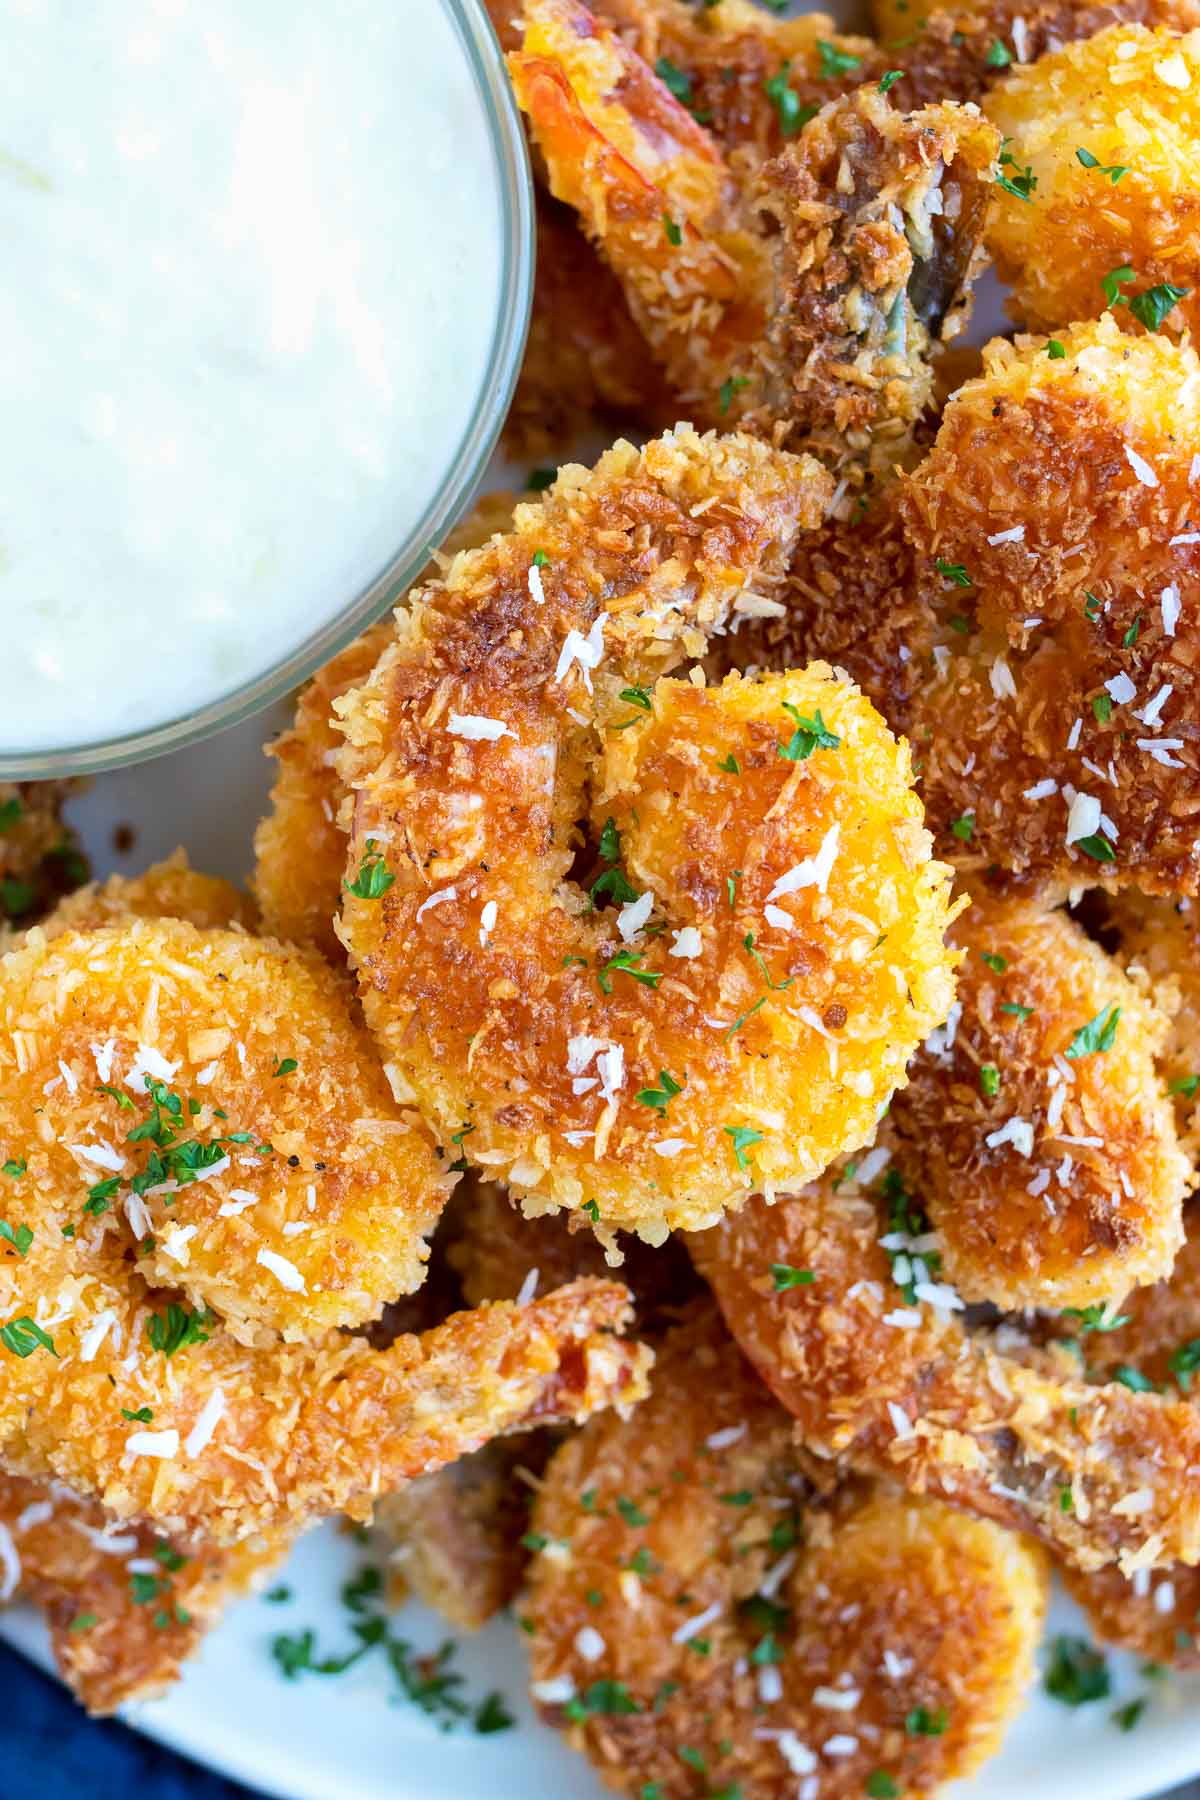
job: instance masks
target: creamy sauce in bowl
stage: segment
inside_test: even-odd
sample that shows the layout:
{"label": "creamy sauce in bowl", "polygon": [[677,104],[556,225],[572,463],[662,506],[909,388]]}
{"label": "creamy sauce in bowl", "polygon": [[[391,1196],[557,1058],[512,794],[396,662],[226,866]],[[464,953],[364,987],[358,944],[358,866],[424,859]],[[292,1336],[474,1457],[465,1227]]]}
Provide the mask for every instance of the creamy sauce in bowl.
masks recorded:
{"label": "creamy sauce in bowl", "polygon": [[102,0],[16,0],[7,10],[0,70],[0,230],[6,272],[0,290],[0,611],[6,624],[0,670],[0,757],[100,744],[198,713],[283,665],[360,597],[408,544],[442,491],[470,428],[507,376],[492,367],[505,284],[505,187],[495,128],[455,21],[440,0]]}

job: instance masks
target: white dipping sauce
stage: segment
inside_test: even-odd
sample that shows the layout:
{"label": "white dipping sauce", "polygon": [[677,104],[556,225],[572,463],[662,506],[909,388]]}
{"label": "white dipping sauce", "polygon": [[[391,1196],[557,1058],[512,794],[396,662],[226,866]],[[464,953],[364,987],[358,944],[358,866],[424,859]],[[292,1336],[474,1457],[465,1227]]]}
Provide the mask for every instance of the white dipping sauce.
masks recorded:
{"label": "white dipping sauce", "polygon": [[453,23],[434,0],[5,0],[0,76],[0,618],[0,753],[91,743],[186,715],[260,675],[348,606],[400,549],[441,484],[484,389],[501,285],[501,180],[484,109]]}

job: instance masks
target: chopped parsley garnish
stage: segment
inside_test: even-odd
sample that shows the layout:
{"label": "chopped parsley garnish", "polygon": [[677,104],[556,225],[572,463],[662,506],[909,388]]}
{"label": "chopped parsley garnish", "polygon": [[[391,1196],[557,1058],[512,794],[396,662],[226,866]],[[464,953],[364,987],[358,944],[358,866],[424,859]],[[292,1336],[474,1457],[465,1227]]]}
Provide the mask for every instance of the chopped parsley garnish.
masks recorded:
{"label": "chopped parsley garnish", "polygon": [[992,1064],[985,1064],[980,1067],[979,1076],[981,1093],[986,1097],[991,1098],[998,1094],[1001,1080],[998,1068]]}
{"label": "chopped parsley garnish", "polygon": [[716,765],[719,770],[736,775],[741,773],[740,766],[735,755],[731,753],[723,759],[718,759]]}
{"label": "chopped parsley garnish", "polygon": [[15,918],[32,910],[37,898],[36,891],[30,883],[11,877],[4,877],[0,882],[0,907],[9,918]]}
{"label": "chopped parsley garnish", "polygon": [[1114,1723],[1124,1732],[1132,1731],[1139,1722],[1146,1708],[1147,1700],[1145,1696],[1138,1696],[1114,1710],[1111,1716]]}
{"label": "chopped parsley garnish", "polygon": [[1103,863],[1116,861],[1116,854],[1108,840],[1100,834],[1091,834],[1075,840],[1075,847],[1082,851],[1094,860]]}
{"label": "chopped parsley garnish", "polygon": [[1114,1372],[1114,1380],[1134,1392],[1158,1392],[1157,1385],[1136,1367],[1129,1365],[1120,1365]]}
{"label": "chopped parsley garnish", "polygon": [[1049,338],[1046,347],[1046,353],[1049,359],[1054,360],[1064,359],[1066,355],[1065,347],[1062,342],[1054,338]]}
{"label": "chopped parsley garnish", "polygon": [[593,1223],[598,1223],[600,1219],[600,1211],[598,1202],[594,1198],[589,1200],[582,1205],[581,1210]]}
{"label": "chopped parsley garnish", "polygon": [[738,1017],[725,1031],[724,1038],[726,1042],[739,1031],[766,1003],[767,996],[763,995],[759,997],[747,1011]]}
{"label": "chopped parsley garnish", "polygon": [[996,184],[1003,190],[1026,203],[1031,203],[1039,181],[1033,174],[1031,165],[1020,168],[1010,152],[1002,148],[999,158],[1000,169],[1012,169],[1012,174],[1001,173],[996,177]]}
{"label": "chopped parsley garnish", "polygon": [[752,1504],[754,1497],[752,1490],[746,1489],[741,1489],[720,1495],[720,1499],[723,1504],[741,1508]]}
{"label": "chopped parsley garnish", "polygon": [[623,1521],[628,1525],[635,1528],[644,1526],[649,1523],[649,1516],[633,1501],[626,1496],[617,1496],[615,1504],[618,1512]]}
{"label": "chopped parsley garnish", "polygon": [[1190,1391],[1191,1377],[1200,1367],[1200,1339],[1193,1339],[1172,1353],[1168,1361],[1168,1366],[1182,1392],[1186,1393]]}
{"label": "chopped parsley garnish", "polygon": [[971,843],[975,826],[975,817],[973,813],[966,813],[951,821],[950,832],[958,839],[966,843]]}
{"label": "chopped parsley garnish", "polygon": [[692,79],[668,58],[664,56],[658,59],[655,64],[655,73],[667,88],[670,93],[686,107],[690,108],[692,101]]}
{"label": "chopped parsley garnish", "polygon": [[1084,1638],[1061,1635],[1051,1640],[1050,1659],[1044,1677],[1045,1690],[1053,1697],[1073,1707],[1108,1697],[1111,1690],[1111,1681],[1105,1658]]}
{"label": "chopped parsley garnish", "polygon": [[0,1172],[14,1180],[22,1178],[27,1173],[27,1162],[25,1158],[16,1159],[10,1158],[0,1165]]}
{"label": "chopped parsley garnish", "polygon": [[291,1057],[286,1057],[279,1061],[273,1073],[277,1077],[285,1076],[294,1072],[298,1069],[298,1063],[296,1059]]}
{"label": "chopped parsley garnish", "polygon": [[1000,1007],[1001,1012],[1015,1016],[1019,1021],[1023,1021],[1034,1014],[1036,1009],[1032,1007],[1012,1002],[1003,1002]]}
{"label": "chopped parsley garnish", "polygon": [[122,1178],[114,1176],[99,1181],[89,1188],[88,1195],[83,1207],[84,1214],[99,1216],[108,1210],[109,1204],[119,1190]]}
{"label": "chopped parsley garnish", "polygon": [[558,469],[547,466],[541,466],[530,470],[525,482],[526,490],[530,492],[542,492],[552,486],[557,477]]}
{"label": "chopped parsley garnish", "polygon": [[829,40],[817,39],[820,78],[824,80],[831,80],[852,72],[860,66],[862,60],[860,56],[841,51]]}
{"label": "chopped parsley garnish", "polygon": [[1085,1055],[1106,1052],[1113,1046],[1122,1009],[1118,1004],[1111,1003],[1075,1033],[1065,1052],[1068,1059],[1077,1059]]}
{"label": "chopped parsley garnish", "polygon": [[952,564],[938,557],[935,561],[935,570],[954,585],[964,589],[970,588],[973,584],[962,563]]}
{"label": "chopped parsley garnish", "polygon": [[588,894],[594,902],[597,896],[608,895],[617,905],[623,905],[637,900],[638,894],[619,867],[611,867],[600,874],[592,884]]}
{"label": "chopped parsley garnish", "polygon": [[614,863],[620,860],[621,853],[620,836],[614,820],[610,815],[606,820],[602,829],[598,847],[600,856],[606,863]]}
{"label": "chopped parsley garnish", "polygon": [[793,762],[806,760],[818,749],[837,749],[841,743],[841,737],[827,728],[819,708],[811,718],[803,714],[791,703],[783,702],[783,708],[795,722],[796,729],[786,745],[778,745],[778,753],[786,759]]}
{"label": "chopped parsley garnish", "polygon": [[98,1622],[98,1616],[90,1612],[84,1612],[77,1615],[69,1624],[68,1631],[73,1634],[81,1633],[93,1629]]}
{"label": "chopped parsley garnish", "polygon": [[1105,692],[1093,697],[1091,703],[1094,716],[1098,723],[1106,723],[1111,719],[1113,704],[1111,697]]}
{"label": "chopped parsley garnish", "polygon": [[1169,1085],[1168,1091],[1172,1094],[1178,1094],[1188,1098],[1194,1098],[1200,1085],[1200,1075],[1190,1075],[1174,1079]]}
{"label": "chopped parsley garnish", "polygon": [[794,983],[794,976],[777,981],[772,978],[762,955],[755,947],[753,933],[747,933],[742,942],[745,949],[758,968],[771,991],[784,991]]}
{"label": "chopped parsley garnish", "polygon": [[147,1321],[147,1335],[152,1347],[170,1358],[182,1348],[208,1341],[210,1329],[216,1324],[215,1315],[208,1309],[193,1311],[175,1302],[170,1302],[165,1314],[153,1313]]}
{"label": "chopped parsley garnish", "polygon": [[648,713],[653,709],[650,694],[644,687],[634,686],[621,690],[620,699]]}
{"label": "chopped parsley garnish", "polygon": [[1006,68],[1011,65],[1013,58],[1012,53],[999,38],[994,38],[991,43],[985,57],[985,65],[992,68]]}
{"label": "chopped parsley garnish", "polygon": [[603,1715],[612,1716],[633,1714],[642,1710],[623,1682],[611,1679],[600,1679],[593,1683],[581,1694],[568,1701],[565,1710],[567,1718],[576,1722],[590,1715]]}
{"label": "chopped parsley garnish", "polygon": [[878,84],[879,92],[886,94],[899,81],[903,78],[905,71],[896,69],[887,71],[881,78]]}
{"label": "chopped parsley garnish", "polygon": [[1078,1319],[1080,1336],[1095,1331],[1103,1334],[1115,1331],[1129,1322],[1129,1315],[1109,1315],[1104,1303],[1094,1303],[1082,1308],[1067,1307],[1062,1309],[1062,1316]]}
{"label": "chopped parsley garnish", "polygon": [[736,907],[737,884],[743,872],[739,869],[733,871],[726,879],[727,895],[729,905],[732,910]]}
{"label": "chopped parsley garnish", "polygon": [[1132,283],[1136,278],[1134,269],[1126,264],[1114,269],[1104,276],[1101,283],[1107,304],[1110,308],[1127,303],[1127,298],[1121,294],[1121,288]]}
{"label": "chopped parsley garnish", "polygon": [[656,990],[663,977],[662,973],[644,970],[640,967],[642,954],[624,950],[616,953],[596,975],[602,992],[607,995],[612,993],[612,973],[624,973],[640,984]]}
{"label": "chopped parsley garnish", "polygon": [[727,1126],[723,1128],[725,1135],[730,1135],[738,1169],[746,1169],[751,1165],[746,1153],[751,1146],[763,1140],[763,1133],[744,1126]]}
{"label": "chopped parsley garnish", "polygon": [[5,799],[0,805],[0,832],[6,832],[19,821],[23,812],[22,801],[16,796],[12,796]]}
{"label": "chopped parsley garnish", "polygon": [[945,1707],[940,1707],[932,1711],[924,1706],[919,1706],[912,1709],[908,1714],[905,1721],[906,1732],[911,1736],[937,1737],[944,1734],[948,1725],[948,1716]]}
{"label": "chopped parsley garnish", "polygon": [[812,1285],[815,1279],[814,1273],[811,1269],[799,1268],[783,1263],[777,1263],[770,1266],[775,1292],[783,1292],[802,1286]]}
{"label": "chopped parsley garnish", "polygon": [[689,1766],[702,1773],[706,1772],[707,1766],[704,1756],[699,1750],[689,1746],[681,1746],[678,1752],[679,1758]]}
{"label": "chopped parsley garnish", "polygon": [[1085,589],[1085,614],[1091,622],[1095,622],[1099,617],[1104,604],[1100,599],[1089,591]]}
{"label": "chopped parsley garnish", "polygon": [[664,230],[668,241],[673,247],[679,247],[682,242],[682,232],[680,226],[665,213],[663,219]]}
{"label": "chopped parsley garnish", "polygon": [[1146,290],[1129,300],[1130,312],[1151,332],[1159,330],[1176,303],[1187,296],[1190,290],[1178,288],[1169,283],[1160,283]]}
{"label": "chopped parsley garnish", "polygon": [[493,1692],[486,1696],[475,1712],[473,1720],[473,1728],[478,1734],[489,1735],[512,1728],[516,1722],[515,1718],[507,1708],[499,1692]]}
{"label": "chopped parsley garnish", "polygon": [[550,559],[547,553],[540,548],[534,550],[531,560],[532,565],[540,569],[549,565]]}
{"label": "chopped parsley garnish", "polygon": [[818,109],[810,105],[803,105],[796,91],[791,87],[789,79],[790,60],[784,62],[778,72],[764,82],[764,90],[775,109],[782,135],[786,138],[796,134],[816,113]]}
{"label": "chopped parsley garnish", "polygon": [[1122,637],[1122,645],[1126,648],[1132,647],[1137,643],[1140,632],[1141,622],[1141,615],[1138,613]]}
{"label": "chopped parsley garnish", "polygon": [[749,385],[750,377],[740,376],[734,376],[726,379],[721,385],[718,392],[719,410],[722,415],[727,414],[735,396],[742,389]]}
{"label": "chopped parsley garnish", "polygon": [[1008,966],[1007,960],[1002,954],[986,952],[980,952],[981,960],[994,974],[1004,974]]}
{"label": "chopped parsley garnish", "polygon": [[262,1597],[265,1602],[271,1604],[280,1604],[288,1602],[293,1598],[293,1590],[285,1584],[278,1584],[264,1593]]}
{"label": "chopped parsley garnish", "polygon": [[120,1416],[128,1423],[150,1424],[153,1419],[153,1411],[148,1405],[135,1410],[120,1408]]}
{"label": "chopped parsley garnish", "polygon": [[0,1238],[10,1243],[23,1259],[34,1240],[34,1233],[27,1225],[21,1224],[15,1227],[6,1221],[0,1220]]}
{"label": "chopped parsley garnish", "polygon": [[106,1094],[116,1100],[120,1109],[124,1111],[134,1111],[134,1102],[129,1095],[121,1089],[111,1084],[98,1084],[95,1091]]}
{"label": "chopped parsley garnish", "polygon": [[358,873],[354,881],[344,883],[347,891],[360,899],[377,899],[383,896],[395,882],[395,876],[388,868],[383,854],[375,849],[376,840],[368,837],[364,856],[361,861]]}
{"label": "chopped parsley garnish", "polygon": [[1081,166],[1088,170],[1098,171],[1101,175],[1108,176],[1114,187],[1128,170],[1128,165],[1102,165],[1090,151],[1082,147],[1075,150],[1076,157]]}
{"label": "chopped parsley garnish", "polygon": [[892,1776],[884,1770],[876,1769],[867,1776],[864,1790],[871,1800],[898,1800],[902,1790]]}
{"label": "chopped parsley garnish", "polygon": [[0,1327],[0,1343],[11,1353],[24,1360],[40,1348],[48,1350],[54,1357],[58,1355],[51,1337],[32,1319],[27,1316],[21,1316]]}
{"label": "chopped parsley garnish", "polygon": [[635,1097],[637,1101],[665,1115],[670,1100],[681,1092],[684,1084],[676,1081],[667,1070],[662,1069],[659,1076],[660,1084],[658,1088],[644,1088],[638,1091]]}

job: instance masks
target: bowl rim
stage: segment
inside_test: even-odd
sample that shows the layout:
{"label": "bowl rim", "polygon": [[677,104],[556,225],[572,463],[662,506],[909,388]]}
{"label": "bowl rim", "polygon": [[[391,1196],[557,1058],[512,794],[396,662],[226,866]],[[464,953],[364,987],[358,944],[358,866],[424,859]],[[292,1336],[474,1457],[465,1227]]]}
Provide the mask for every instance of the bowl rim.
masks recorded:
{"label": "bowl rim", "polygon": [[462,46],[487,119],[500,192],[501,268],[496,318],[485,361],[483,381],[445,479],[394,555],[357,595],[278,663],[224,695],[195,710],[119,736],[54,749],[10,750],[0,745],[0,779],[35,780],[102,773],[188,747],[269,707],[305,680],[383,614],[411,584],[475,495],[500,435],[521,366],[532,305],[534,262],[534,215],[532,179],[524,131],[499,44],[482,0],[439,0]]}

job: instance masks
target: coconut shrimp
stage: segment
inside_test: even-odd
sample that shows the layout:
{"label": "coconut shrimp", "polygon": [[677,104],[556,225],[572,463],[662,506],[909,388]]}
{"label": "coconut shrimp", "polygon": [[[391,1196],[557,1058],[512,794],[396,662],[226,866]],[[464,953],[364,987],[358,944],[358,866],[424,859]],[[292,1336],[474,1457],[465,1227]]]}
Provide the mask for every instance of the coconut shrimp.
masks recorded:
{"label": "coconut shrimp", "polygon": [[9,1268],[14,1313],[39,1294],[48,1304],[62,1282],[63,1305],[95,1258],[101,1265],[136,1245],[145,1281],[181,1290],[197,1308],[214,1307],[249,1340],[277,1332],[292,1339],[374,1318],[385,1299],[420,1285],[427,1241],[454,1183],[428,1131],[395,1100],[345,985],[317,958],[233,931],[203,930],[179,920],[141,918],[119,926],[46,938],[36,930],[0,966],[4,1092],[0,1104],[0,1148],[12,1169],[4,1182],[11,1211],[37,1230],[39,1252]]}
{"label": "coconut shrimp", "polygon": [[823,667],[709,689],[669,674],[740,612],[769,609],[791,543],[818,515],[829,486],[815,465],[744,438],[702,438],[684,427],[638,452],[620,444],[591,471],[566,469],[544,502],[517,508],[514,533],[462,558],[411,601],[368,684],[337,703],[350,742],[339,766],[354,803],[341,932],[358,970],[365,1013],[388,1060],[454,1152],[509,1187],[526,1212],[581,1211],[608,1243],[619,1229],[659,1242],[671,1226],[704,1222],[761,1184],[787,1183],[868,1134],[915,1045],[950,1006],[953,959],[942,939],[952,908],[944,867],[930,862],[906,755],[854,689]]}
{"label": "coconut shrimp", "polygon": [[[337,820],[343,793],[333,761],[341,742],[330,719],[333,701],[366,678],[391,636],[391,621],[385,620],[369,628],[319,670],[299,695],[292,725],[265,747],[279,766],[270,797],[271,810],[256,828],[254,889],[266,930],[282,940],[315,948],[337,965],[346,959],[332,924],[339,904],[346,849],[345,835]],[[515,496],[505,491],[483,496],[446,541],[444,556],[481,544],[510,525]]]}
{"label": "coconut shrimp", "polygon": [[114,875],[102,883],[90,883],[60,900],[38,926],[44,941],[69,931],[84,932],[137,919],[176,918],[200,928],[241,929],[252,933],[258,920],[253,900],[228,881],[193,869],[181,848],[133,878]]}
{"label": "coconut shrimp", "polygon": [[1200,319],[1200,35],[1123,24],[1044,56],[1031,66],[1014,69],[987,100],[987,112],[1005,137],[1013,181],[998,193],[987,242],[1001,276],[1012,285],[1012,311],[1026,328],[1049,333],[1064,322],[1094,317],[1107,307],[1126,329],[1198,333]]}
{"label": "coconut shrimp", "polygon": [[106,1714],[131,1701],[153,1697],[172,1682],[230,1601],[259,1582],[286,1552],[290,1534],[266,1534],[225,1550],[206,1545],[181,1549],[149,1527],[112,1521],[97,1504],[78,1498],[60,1485],[0,1474],[0,1604],[18,1598],[30,1600],[44,1615],[60,1675],[92,1714]]}
{"label": "coconut shrimp", "polygon": [[530,0],[523,52],[509,58],[516,90],[548,168],[552,191],[572,206],[625,287],[632,311],[682,404],[707,423],[725,417],[779,437],[784,427],[800,438],[854,433],[853,448],[865,448],[874,427],[900,438],[930,399],[929,346],[960,328],[974,277],[998,137],[975,110],[935,105],[906,117],[874,86],[822,109],[794,144],[749,174],[726,161],[717,142],[681,100],[678,70],[670,91],[616,33],[603,27],[577,0]]}
{"label": "coconut shrimp", "polygon": [[1174,1102],[1180,1139],[1194,1163],[1200,1162],[1200,910],[1195,899],[1148,898],[1129,889],[1107,900],[1100,929],[1114,937],[1116,949],[1134,974],[1147,980],[1153,993],[1162,995],[1171,1019],[1162,1064]]}
{"label": "coconut shrimp", "polygon": [[[689,1239],[694,1259],[716,1294],[729,1327],[766,1382],[796,1419],[799,1440],[815,1454],[896,1479],[1043,1539],[1060,1557],[1087,1570],[1116,1563],[1124,1571],[1200,1561],[1200,1415],[1187,1402],[1109,1382],[1090,1383],[1065,1351],[1041,1350],[1011,1324],[976,1332],[965,1329],[960,1298],[937,1278],[937,1235],[886,1159],[882,1144],[859,1167],[771,1207],[756,1198],[737,1219]],[[1085,1342],[1115,1314],[1098,1306],[1071,1315]]]}
{"label": "coconut shrimp", "polygon": [[1178,1145],[1172,1102],[1158,1064],[1168,1043],[1169,1019],[1067,915],[980,894],[953,929],[953,940],[964,950],[951,1017],[919,1053],[891,1110],[899,1164],[911,1189],[920,1194],[937,1238],[945,1275],[966,1300],[987,1300],[1007,1309],[1095,1305],[1168,1275],[1182,1238],[1182,1199],[1191,1182],[1191,1164]]}
{"label": "coconut shrimp", "polygon": [[886,1787],[888,1793],[925,1794],[977,1766],[995,1747],[1028,1682],[1046,1597],[1042,1558],[1013,1535],[933,1501],[854,1479],[819,1497],[805,1477],[787,1413],[774,1402],[706,1305],[667,1340],[654,1394],[624,1427],[595,1422],[557,1451],[546,1473],[531,1522],[537,1540],[526,1617],[534,1697],[548,1721],[565,1729],[611,1787],[635,1797],[649,1790],[676,1800],[699,1792],[738,1792],[750,1800],[795,1800],[798,1778],[819,1774],[822,1796],[856,1796]]}

